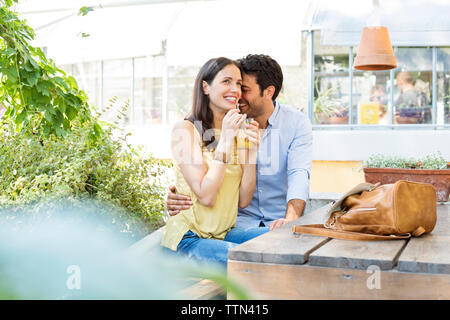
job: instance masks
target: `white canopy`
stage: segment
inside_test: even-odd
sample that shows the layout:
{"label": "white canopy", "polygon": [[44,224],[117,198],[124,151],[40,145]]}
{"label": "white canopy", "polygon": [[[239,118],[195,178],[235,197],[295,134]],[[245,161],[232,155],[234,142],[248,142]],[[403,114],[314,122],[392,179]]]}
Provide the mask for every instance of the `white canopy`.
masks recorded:
{"label": "white canopy", "polygon": [[[301,25],[309,1],[269,0],[236,0],[192,1],[155,3],[151,0],[144,6],[141,1],[121,1],[127,5],[110,7],[106,5],[119,1],[103,1],[104,8],[95,8],[85,16],[77,16],[79,8],[86,2],[68,1],[63,10],[59,1],[47,1],[47,6],[38,10],[32,6],[30,1],[24,1],[20,8],[25,18],[36,31],[37,37],[34,45],[47,48],[47,54],[59,64],[115,58],[158,54],[161,50],[161,43],[164,38],[167,42],[167,63],[171,65],[200,65],[210,58],[217,56],[226,56],[232,58],[238,58],[249,53],[260,53],[269,54],[283,65],[299,65],[301,56]],[[83,38],[83,33],[89,35]]]}

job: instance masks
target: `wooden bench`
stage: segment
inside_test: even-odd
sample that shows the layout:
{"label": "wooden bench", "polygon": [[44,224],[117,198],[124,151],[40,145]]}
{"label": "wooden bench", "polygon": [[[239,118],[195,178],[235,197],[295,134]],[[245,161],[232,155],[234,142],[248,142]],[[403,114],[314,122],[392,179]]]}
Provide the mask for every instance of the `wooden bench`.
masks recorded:
{"label": "wooden bench", "polygon": [[450,299],[450,203],[438,204],[438,218],[436,226],[432,233],[420,237],[407,240],[383,241],[359,241],[341,240],[309,235],[294,235],[291,230],[292,224],[302,224],[321,223],[329,205],[320,208],[280,228],[232,248],[229,253],[228,276],[245,287],[253,298],[260,299]]}
{"label": "wooden bench", "polygon": [[219,286],[213,281],[208,279],[192,279],[196,282],[194,284],[180,291],[180,295],[189,299],[200,300],[212,300],[219,299],[221,300],[226,299],[226,294],[223,289]]}
{"label": "wooden bench", "polygon": [[[202,300],[223,299],[227,296],[223,289],[214,282],[208,279],[190,278],[185,280],[189,283],[193,283],[179,292],[180,296],[196,300]],[[148,235],[128,248],[128,254],[139,255],[151,254],[152,251],[159,248],[165,227],[163,227]]]}

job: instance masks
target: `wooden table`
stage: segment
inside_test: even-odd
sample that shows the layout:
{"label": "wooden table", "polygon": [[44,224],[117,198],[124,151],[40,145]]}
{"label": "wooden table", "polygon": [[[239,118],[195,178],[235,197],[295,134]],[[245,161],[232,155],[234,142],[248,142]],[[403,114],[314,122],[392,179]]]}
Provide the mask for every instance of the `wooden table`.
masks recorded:
{"label": "wooden table", "polygon": [[294,235],[291,230],[292,224],[303,224],[320,223],[329,205],[316,210],[282,227],[233,248],[229,251],[228,275],[244,287],[253,298],[258,299],[450,299],[450,203],[438,204],[438,217],[436,226],[432,233],[420,237],[407,240],[383,241],[359,241],[341,240],[309,235]]}

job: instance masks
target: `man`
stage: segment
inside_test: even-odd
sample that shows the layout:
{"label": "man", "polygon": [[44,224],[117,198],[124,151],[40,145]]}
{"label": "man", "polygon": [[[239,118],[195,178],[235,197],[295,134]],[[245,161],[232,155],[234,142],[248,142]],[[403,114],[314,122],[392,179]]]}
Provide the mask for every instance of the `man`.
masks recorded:
{"label": "man", "polygon": [[400,88],[400,93],[396,101],[395,100],[397,122],[400,121],[401,117],[411,117],[416,119],[417,123],[426,123],[431,122],[431,108],[425,108],[431,104],[426,94],[418,90],[414,85],[414,80],[410,73],[406,71],[398,73],[396,77],[396,86]]}
{"label": "man", "polygon": [[[276,229],[287,223],[296,219],[302,215],[309,195],[310,170],[312,159],[312,131],[310,122],[306,115],[295,109],[278,103],[276,99],[282,87],[283,77],[281,68],[275,60],[266,55],[249,55],[239,60],[243,69],[242,97],[239,102],[241,111],[258,122],[261,130],[261,141],[258,151],[256,185],[254,196],[249,206],[238,211],[236,226],[245,228],[247,227],[268,226],[270,230]],[[167,206],[170,215],[174,215],[188,208],[192,203],[189,197],[175,194],[172,186],[168,195]]]}
{"label": "man", "polygon": [[397,107],[422,107],[428,104],[429,102],[425,94],[424,94],[415,88],[413,78],[409,72],[405,71],[397,74],[396,79],[396,85],[400,88],[401,92],[396,102]]}

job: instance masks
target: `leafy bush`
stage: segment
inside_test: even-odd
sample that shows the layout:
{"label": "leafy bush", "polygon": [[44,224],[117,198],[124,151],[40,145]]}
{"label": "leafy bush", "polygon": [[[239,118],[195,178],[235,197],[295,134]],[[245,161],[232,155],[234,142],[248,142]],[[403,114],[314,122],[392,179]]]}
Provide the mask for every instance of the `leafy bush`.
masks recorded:
{"label": "leafy bush", "polygon": [[379,154],[375,154],[370,156],[363,164],[364,167],[375,168],[404,168],[427,169],[432,169],[436,170],[441,169],[447,169],[447,162],[442,155],[440,151],[429,155],[428,155],[421,159],[409,158],[394,156],[390,156]]}
{"label": "leafy bush", "polygon": [[102,135],[95,142],[89,139],[100,114],[95,118],[83,122],[75,121],[71,132],[64,137],[52,135],[43,138],[38,135],[17,133],[13,121],[5,120],[0,126],[0,171],[2,175],[0,182],[0,208],[16,211],[31,207],[31,212],[43,206],[54,206],[62,200],[72,203],[80,203],[89,199],[104,203],[104,213],[119,212],[121,217],[110,217],[116,223],[123,223],[121,232],[127,232],[136,237],[151,231],[162,224],[162,217],[164,210],[164,195],[166,187],[161,180],[169,164],[149,156],[139,156],[138,151],[126,142],[127,135],[122,132],[120,136],[114,137],[114,126],[107,126]]}
{"label": "leafy bush", "polygon": [[[147,232],[160,225],[164,207],[163,195],[165,188],[160,180],[167,164],[152,157],[140,156],[137,149],[131,147],[126,141],[127,134],[114,138],[113,126],[105,124],[103,128],[99,117],[92,114],[94,109],[89,103],[85,92],[79,89],[76,80],[57,67],[52,60],[47,58],[41,49],[29,45],[35,35],[33,30],[10,9],[18,0],[0,0],[0,112],[4,112],[0,126],[0,216],[20,220],[21,212],[56,211],[51,209],[78,205],[87,202],[96,202],[95,208],[120,226],[121,231],[129,233],[134,236]],[[79,12],[84,15],[93,9],[84,6]]]}
{"label": "leafy bush", "polygon": [[[23,132],[32,130],[36,135],[45,136],[52,134],[63,136],[70,132],[74,121],[78,120],[82,122],[92,119],[91,112],[85,92],[79,89],[76,80],[71,76],[66,75],[64,71],[58,68],[52,60],[47,58],[41,49],[29,45],[35,36],[33,29],[28,26],[24,20],[20,20],[15,12],[9,10],[18,0],[0,0],[0,109],[6,107],[5,117],[14,121],[17,130]],[[95,129],[89,139],[96,139],[102,133],[100,124],[95,124]]]}

